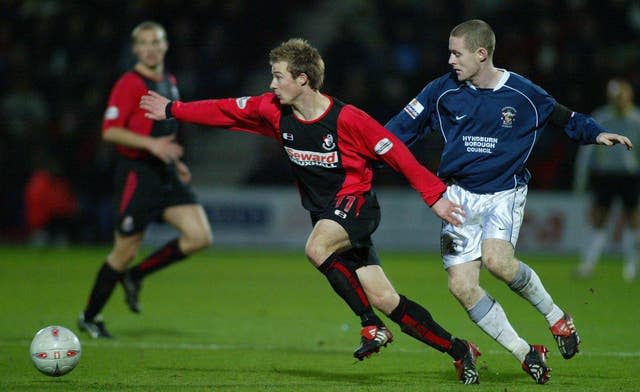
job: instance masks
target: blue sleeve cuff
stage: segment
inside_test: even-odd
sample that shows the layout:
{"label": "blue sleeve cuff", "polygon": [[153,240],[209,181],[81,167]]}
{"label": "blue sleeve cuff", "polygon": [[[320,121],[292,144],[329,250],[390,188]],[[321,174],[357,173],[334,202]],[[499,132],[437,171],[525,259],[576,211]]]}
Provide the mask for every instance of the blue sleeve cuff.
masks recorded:
{"label": "blue sleeve cuff", "polygon": [[596,139],[599,134],[607,131],[591,117],[581,113],[574,112],[572,116],[564,130],[568,137],[577,142],[584,145],[589,144],[596,144]]}

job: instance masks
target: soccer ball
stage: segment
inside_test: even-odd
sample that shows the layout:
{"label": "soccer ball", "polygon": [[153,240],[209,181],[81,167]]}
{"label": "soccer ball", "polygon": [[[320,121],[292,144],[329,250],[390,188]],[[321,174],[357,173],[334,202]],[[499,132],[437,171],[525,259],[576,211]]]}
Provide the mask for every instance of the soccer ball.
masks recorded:
{"label": "soccer ball", "polygon": [[61,326],[48,326],[38,331],[34,337],[30,347],[31,359],[34,365],[39,371],[48,376],[57,377],[68,373],[76,367],[79,362],[81,355],[81,345],[77,336],[70,330]]}

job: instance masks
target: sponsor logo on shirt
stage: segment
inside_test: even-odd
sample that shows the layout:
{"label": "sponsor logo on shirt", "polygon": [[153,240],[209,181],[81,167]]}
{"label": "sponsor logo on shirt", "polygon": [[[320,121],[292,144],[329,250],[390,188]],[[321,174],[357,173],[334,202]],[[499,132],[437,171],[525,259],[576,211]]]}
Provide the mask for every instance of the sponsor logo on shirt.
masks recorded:
{"label": "sponsor logo on shirt", "polygon": [[509,128],[511,128],[515,119],[517,111],[512,107],[507,106],[501,109],[501,113],[502,127]]}
{"label": "sponsor logo on shirt", "polygon": [[464,135],[462,139],[467,152],[487,154],[492,154],[499,140],[498,138],[482,136],[472,136]]}
{"label": "sponsor logo on shirt", "polygon": [[393,143],[387,138],[383,138],[375,145],[374,150],[378,155],[383,155],[389,151],[393,147]]}
{"label": "sponsor logo on shirt", "polygon": [[285,146],[284,148],[289,157],[292,162],[300,166],[317,166],[327,168],[337,168],[339,159],[337,151],[334,151],[326,153],[311,151],[306,151],[298,150]]}
{"label": "sponsor logo on shirt", "polygon": [[108,106],[104,114],[104,119],[107,120],[113,120],[119,117],[119,111],[118,107],[114,106]]}
{"label": "sponsor logo on shirt", "polygon": [[424,106],[416,99],[414,98],[404,109],[405,112],[413,119],[415,119],[424,110]]}
{"label": "sponsor logo on shirt", "polygon": [[246,108],[246,104],[248,100],[251,97],[246,96],[245,97],[241,97],[236,99],[236,103],[239,109],[244,109]]}
{"label": "sponsor logo on shirt", "polygon": [[294,137],[292,133],[289,133],[286,132],[282,133],[282,138],[285,140],[289,141],[293,141],[294,139]]}
{"label": "sponsor logo on shirt", "polygon": [[329,151],[333,150],[336,146],[334,142],[334,139],[332,134],[327,134],[327,135],[323,137],[323,142],[322,146],[325,150]]}

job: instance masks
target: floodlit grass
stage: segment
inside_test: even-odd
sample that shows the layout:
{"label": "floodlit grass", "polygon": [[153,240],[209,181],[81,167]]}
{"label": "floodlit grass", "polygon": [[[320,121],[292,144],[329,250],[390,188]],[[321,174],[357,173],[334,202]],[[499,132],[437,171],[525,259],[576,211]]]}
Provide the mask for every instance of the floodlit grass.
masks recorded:
{"label": "floodlit grass", "polygon": [[[638,390],[640,383],[640,283],[628,284],[621,280],[621,262],[613,258],[603,261],[595,278],[579,281],[571,279],[571,271],[577,262],[576,257],[522,256],[541,277],[560,306],[573,313],[583,341],[581,353],[567,362],[560,356],[543,318],[531,306],[483,271],[483,286],[501,302],[519,333],[530,342],[549,346],[552,378],[547,386],[538,386],[521,370],[518,362],[476,327],[446,289],[446,275],[436,254],[381,253],[385,269],[399,291],[428,308],[436,320],[455,335],[477,342],[483,354],[480,358],[481,382],[479,386],[458,385],[450,358],[402,334],[395,323],[386,321],[396,336],[395,342],[370,359],[357,363],[351,355],[358,343],[359,323],[322,277],[305,259],[302,252],[288,253],[269,251],[227,251],[212,249],[156,274],[144,282],[141,316],[130,313],[124,304],[122,288],[118,287],[103,313],[110,331],[118,338],[112,341],[94,341],[78,331],[75,323],[107,248],[33,249],[5,247],[0,249],[0,391],[369,391],[521,391],[560,390],[564,392]],[[83,344],[82,360],[74,371],[60,378],[50,378],[38,373],[29,360],[29,343],[37,330],[51,324],[63,325],[77,332]]]}

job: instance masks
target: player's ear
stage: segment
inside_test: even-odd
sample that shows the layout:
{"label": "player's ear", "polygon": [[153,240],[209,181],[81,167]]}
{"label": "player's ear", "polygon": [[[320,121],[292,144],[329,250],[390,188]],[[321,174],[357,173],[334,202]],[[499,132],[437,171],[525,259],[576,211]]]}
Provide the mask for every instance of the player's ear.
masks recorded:
{"label": "player's ear", "polygon": [[480,47],[476,52],[481,63],[487,60],[488,58],[488,52],[486,48]]}
{"label": "player's ear", "polygon": [[309,80],[309,79],[306,73],[300,73],[296,79],[300,86],[304,86],[308,84]]}

